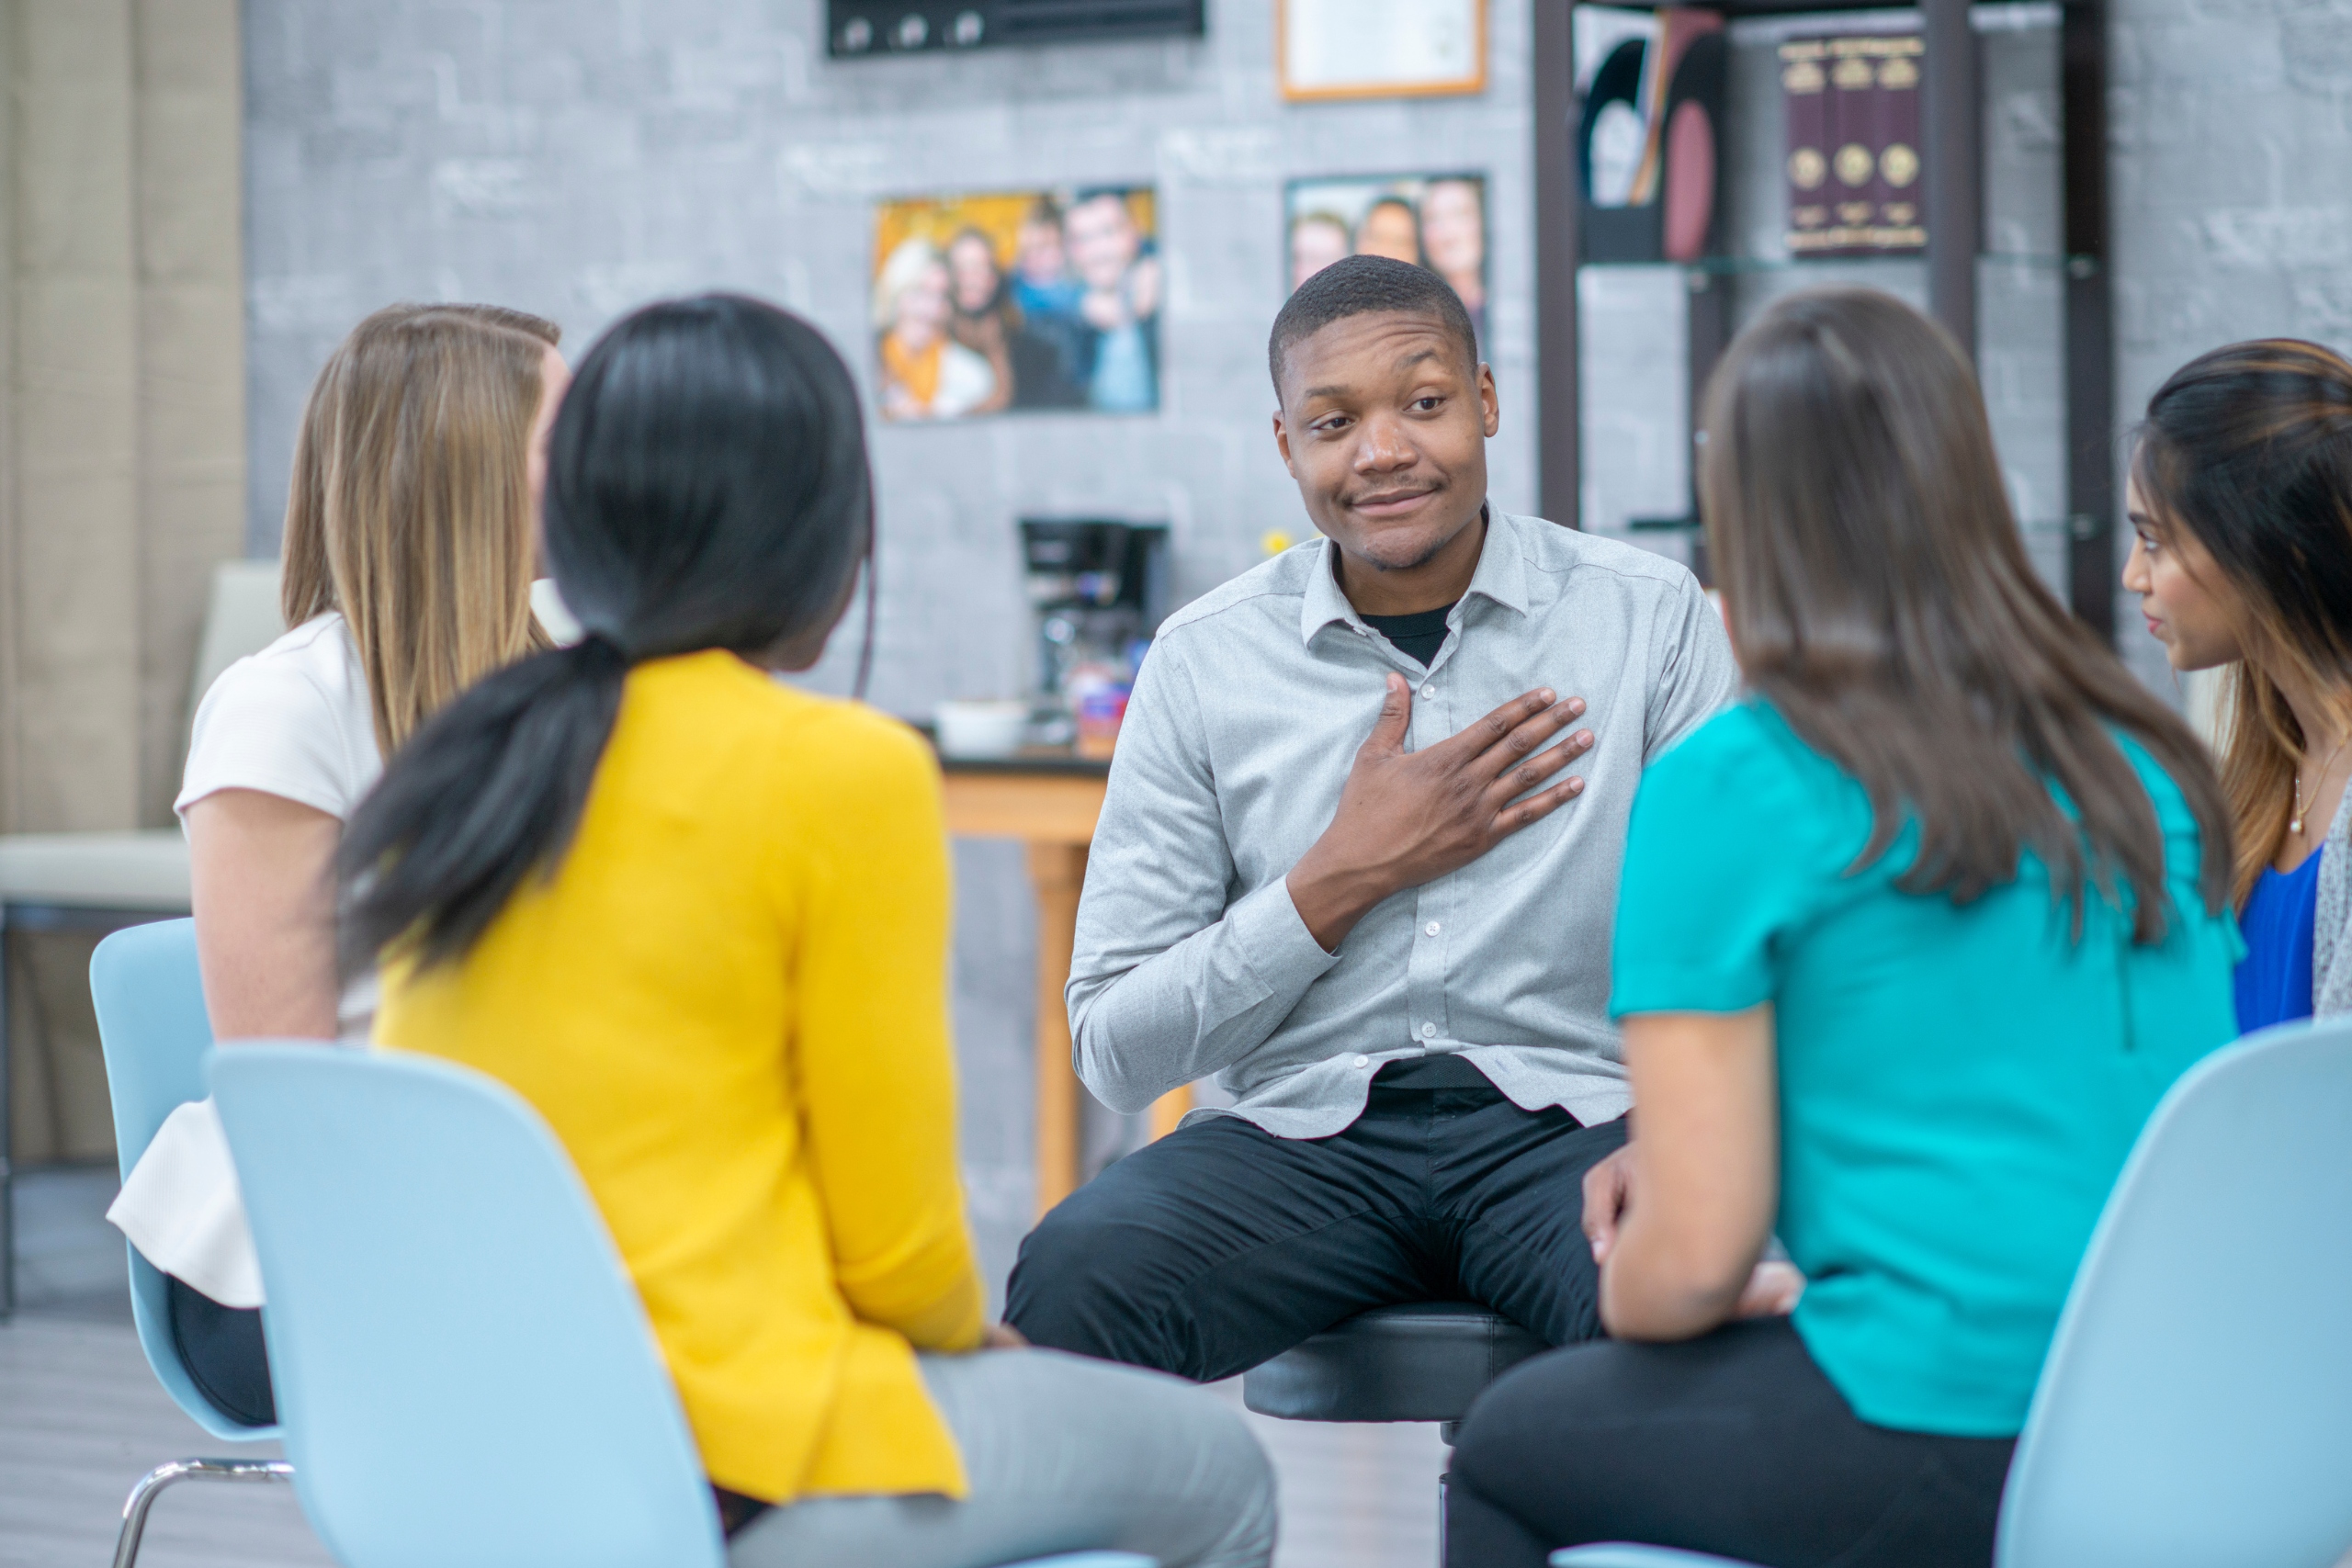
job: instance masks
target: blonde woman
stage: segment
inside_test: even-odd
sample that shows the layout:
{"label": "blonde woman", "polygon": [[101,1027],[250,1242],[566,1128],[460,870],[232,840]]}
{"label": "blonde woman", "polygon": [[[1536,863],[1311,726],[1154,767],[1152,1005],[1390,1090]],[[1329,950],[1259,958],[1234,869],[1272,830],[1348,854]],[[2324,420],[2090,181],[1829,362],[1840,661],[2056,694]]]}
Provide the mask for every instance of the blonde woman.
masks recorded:
{"label": "blonde woman", "polygon": [[[282,604],[289,632],[220,676],[198,707],[178,809],[191,845],[193,907],[208,1010],[215,1038],[365,1038],[375,1003],[372,982],[338,988],[330,867],[345,822],[392,753],[428,716],[481,676],[547,643],[529,609],[546,434],[568,379],[552,322],[492,307],[393,306],[365,320],[329,359],[311,392],[298,443],[284,536]],[[174,1333],[192,1377],[218,1407],[256,1426],[275,1418],[259,1326],[260,1282],[228,1157],[208,1101],[176,1111],[132,1173],[108,1216],[169,1280]]]}
{"label": "blonde woman", "polygon": [[988,358],[955,340],[951,333],[953,305],[948,262],[927,239],[910,238],[897,245],[884,264],[875,286],[873,314],[882,373],[881,411],[884,418],[894,422],[955,418],[997,407],[998,378]]}

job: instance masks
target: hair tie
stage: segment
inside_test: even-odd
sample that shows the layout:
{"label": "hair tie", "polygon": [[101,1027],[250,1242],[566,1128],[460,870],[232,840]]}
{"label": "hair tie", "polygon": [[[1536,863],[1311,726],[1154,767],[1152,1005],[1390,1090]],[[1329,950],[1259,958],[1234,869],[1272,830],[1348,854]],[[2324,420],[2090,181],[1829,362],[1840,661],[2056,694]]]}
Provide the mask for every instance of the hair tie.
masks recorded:
{"label": "hair tie", "polygon": [[614,634],[599,629],[588,630],[575,647],[584,654],[591,656],[601,656],[625,667],[631,662],[631,657],[626,646]]}

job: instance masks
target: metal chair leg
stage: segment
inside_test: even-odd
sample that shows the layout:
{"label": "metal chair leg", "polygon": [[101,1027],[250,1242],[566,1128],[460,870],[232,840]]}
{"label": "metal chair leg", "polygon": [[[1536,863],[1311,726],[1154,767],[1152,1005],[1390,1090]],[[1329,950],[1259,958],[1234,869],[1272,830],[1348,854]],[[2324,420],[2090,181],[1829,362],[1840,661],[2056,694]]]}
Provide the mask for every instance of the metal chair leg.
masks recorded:
{"label": "metal chair leg", "polygon": [[1460,1424],[1459,1420],[1440,1423],[1439,1433],[1446,1451],[1438,1483],[1437,1532],[1438,1538],[1438,1568],[1451,1568],[1447,1542],[1447,1522],[1453,1452]]}
{"label": "metal chair leg", "polygon": [[199,1458],[169,1462],[150,1472],[134,1485],[123,1508],[123,1520],[113,1568],[133,1568],[150,1510],[164,1489],[187,1479],[234,1482],[292,1482],[294,1467],[285,1462]]}
{"label": "metal chair leg", "polygon": [[8,908],[5,901],[0,901],[0,1324],[13,1319],[17,1304],[17,1273],[14,1179],[12,1049],[6,978]]}

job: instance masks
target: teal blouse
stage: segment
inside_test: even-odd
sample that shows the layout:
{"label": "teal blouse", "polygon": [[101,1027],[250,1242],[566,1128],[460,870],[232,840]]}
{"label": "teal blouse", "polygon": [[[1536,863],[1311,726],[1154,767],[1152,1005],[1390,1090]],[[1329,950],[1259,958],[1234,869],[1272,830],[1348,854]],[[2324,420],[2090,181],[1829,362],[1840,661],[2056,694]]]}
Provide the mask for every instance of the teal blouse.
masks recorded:
{"label": "teal blouse", "polygon": [[1960,1436],[2007,1437],[2018,1432],[2055,1321],[2104,1200],[2146,1117],[2175,1077],[2234,1034],[2232,968],[2241,951],[2232,916],[2206,913],[2197,892],[2199,835],[2178,789],[2143,751],[2125,742],[2164,827],[2175,916],[2160,945],[2133,947],[2128,915],[2091,895],[2079,942],[2030,852],[2017,879],[1964,906],[1893,887],[1917,851],[1915,826],[1872,865],[1852,872],[1871,818],[1861,785],[1804,743],[1770,705],[1750,699],[1712,718],[1646,773],[1632,814],[1615,933],[1612,1014],[1738,1011],[1770,1001],[1775,1008],[1781,1145],[1778,1233],[1809,1281],[1793,1323],[1814,1358],[1861,1419],[1884,1427]]}

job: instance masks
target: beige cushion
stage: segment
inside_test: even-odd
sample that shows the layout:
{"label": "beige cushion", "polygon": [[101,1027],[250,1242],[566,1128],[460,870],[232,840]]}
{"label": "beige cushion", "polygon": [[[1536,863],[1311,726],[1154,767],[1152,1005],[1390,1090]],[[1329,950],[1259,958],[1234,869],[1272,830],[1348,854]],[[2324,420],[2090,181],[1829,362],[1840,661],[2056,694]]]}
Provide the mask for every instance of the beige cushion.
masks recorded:
{"label": "beige cushion", "polygon": [[[153,830],[0,835],[0,901],[92,908],[187,912],[190,897],[189,852],[184,834],[177,827]],[[190,694],[189,718],[217,676],[236,660],[259,652],[285,632],[278,604],[279,565],[276,559],[243,559],[216,564]]]}
{"label": "beige cushion", "polygon": [[279,601],[279,561],[273,559],[236,559],[217,564],[193,675],[187,719],[192,726],[195,710],[219,674],[236,660],[260,652],[288,629],[282,621]]}
{"label": "beige cushion", "polygon": [[176,829],[109,832],[44,833],[0,836],[0,900],[14,904],[39,904],[96,908],[188,912],[190,897],[189,851],[183,832]]}

